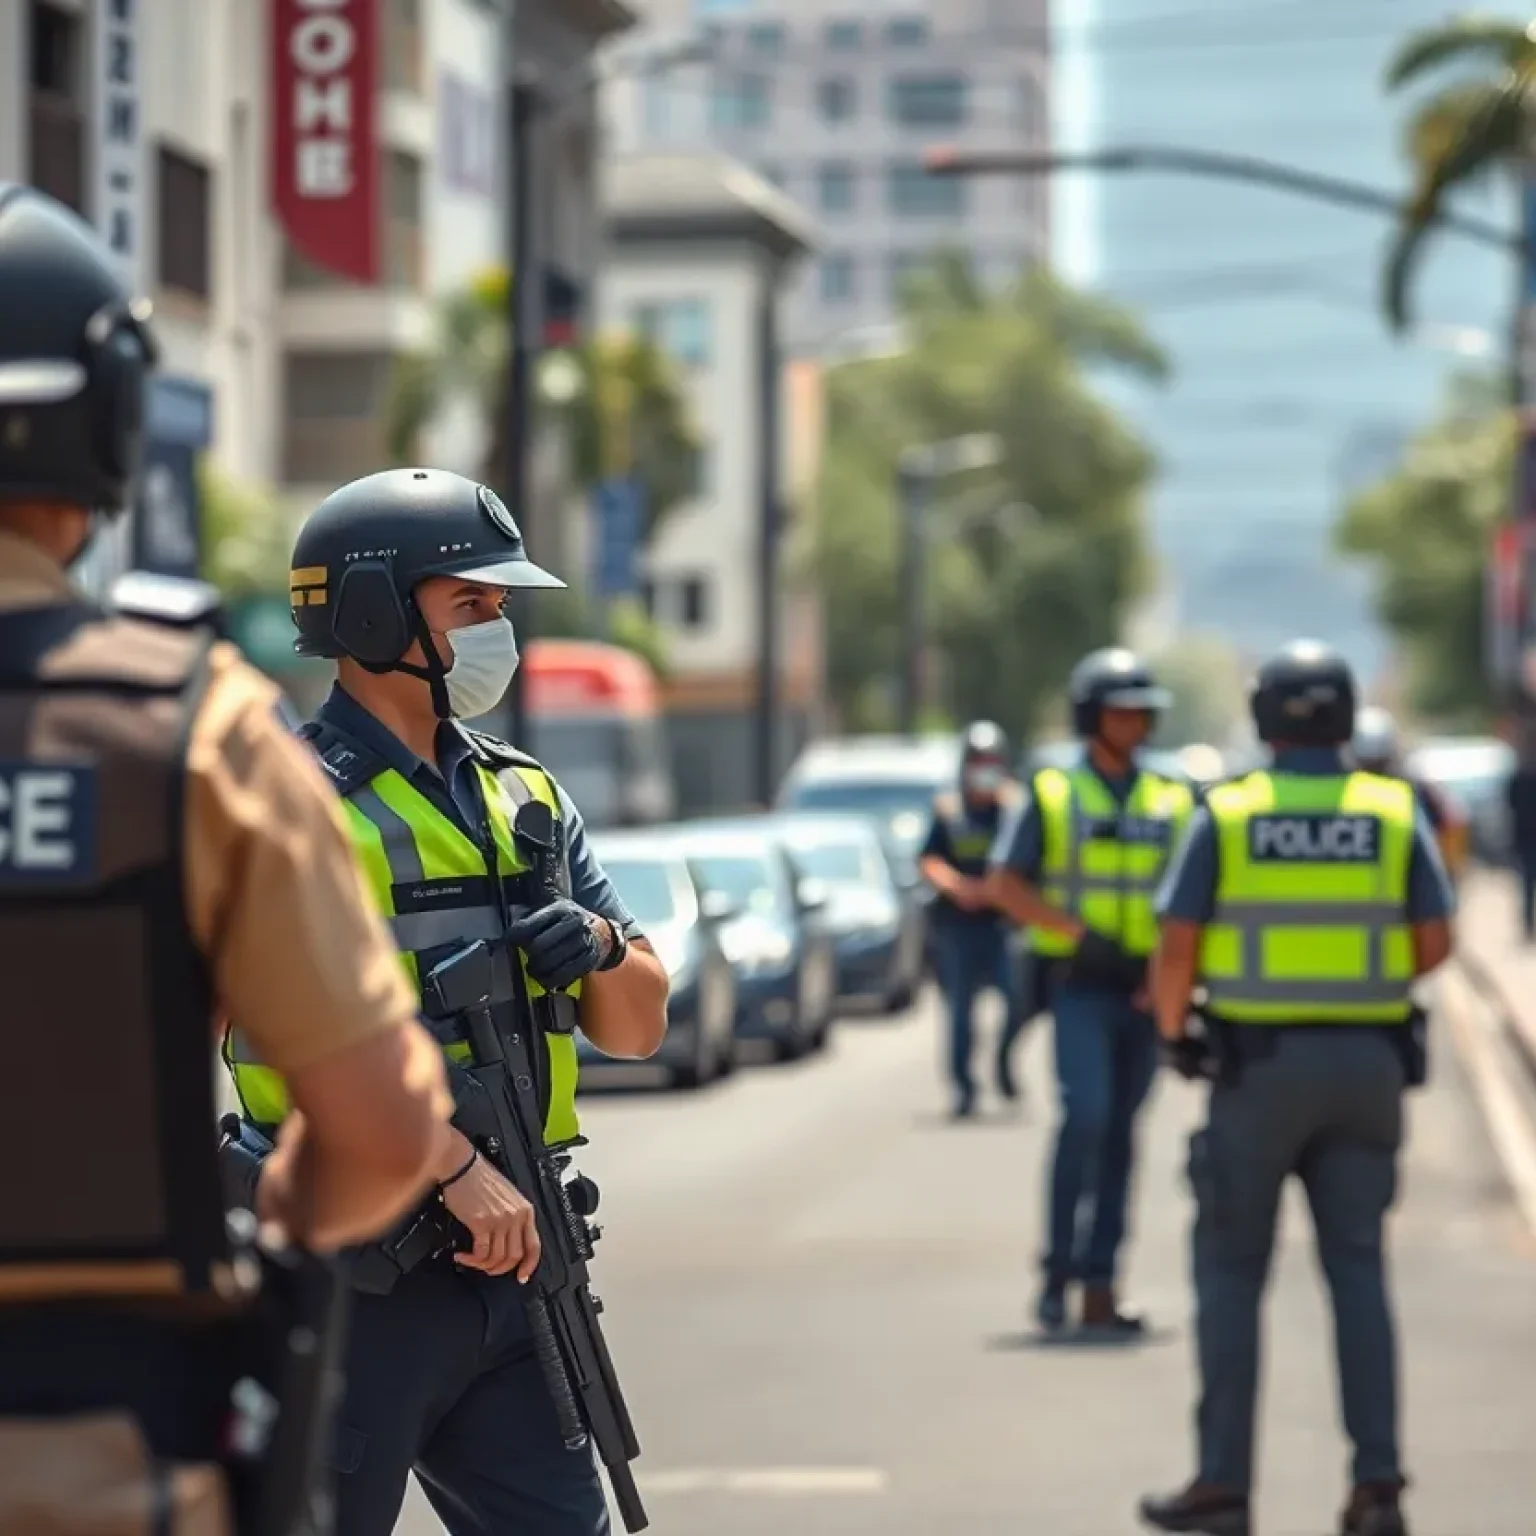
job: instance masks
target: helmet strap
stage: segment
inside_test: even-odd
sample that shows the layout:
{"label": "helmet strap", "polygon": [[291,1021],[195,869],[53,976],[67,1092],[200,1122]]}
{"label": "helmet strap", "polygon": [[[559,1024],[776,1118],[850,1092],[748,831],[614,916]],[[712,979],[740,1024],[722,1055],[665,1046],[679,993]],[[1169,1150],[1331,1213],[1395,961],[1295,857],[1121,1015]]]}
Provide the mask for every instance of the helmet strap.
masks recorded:
{"label": "helmet strap", "polygon": [[379,666],[369,666],[367,670],[380,672],[398,672],[426,681],[429,687],[434,712],[439,720],[450,720],[452,716],[446,683],[447,669],[443,666],[429,628],[413,602],[411,606],[411,629],[419,643],[427,665],[421,666],[400,660]]}

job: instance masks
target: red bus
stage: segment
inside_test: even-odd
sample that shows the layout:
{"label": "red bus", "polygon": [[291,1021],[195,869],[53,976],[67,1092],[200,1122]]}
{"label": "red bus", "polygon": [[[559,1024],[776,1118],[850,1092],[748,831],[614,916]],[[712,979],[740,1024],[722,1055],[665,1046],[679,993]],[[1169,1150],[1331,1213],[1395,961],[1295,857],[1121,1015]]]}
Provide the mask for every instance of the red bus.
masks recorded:
{"label": "red bus", "polygon": [[595,826],[629,826],[664,822],[675,814],[675,794],[659,682],[647,662],[633,652],[600,642],[556,639],[530,639],[520,663],[530,739],[516,743],[554,773],[589,823]]}

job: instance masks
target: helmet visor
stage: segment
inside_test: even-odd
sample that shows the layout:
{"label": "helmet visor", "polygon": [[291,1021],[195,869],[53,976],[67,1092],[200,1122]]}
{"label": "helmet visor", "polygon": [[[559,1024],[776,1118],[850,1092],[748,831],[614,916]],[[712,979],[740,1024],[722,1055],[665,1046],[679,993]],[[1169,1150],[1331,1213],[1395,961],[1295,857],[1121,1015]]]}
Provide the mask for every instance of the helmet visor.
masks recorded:
{"label": "helmet visor", "polygon": [[1111,689],[1102,695],[1099,700],[1102,706],[1115,709],[1159,711],[1168,708],[1171,703],[1171,695],[1168,690],[1151,684],[1140,684]]}
{"label": "helmet visor", "polygon": [[567,583],[525,558],[515,558],[442,570],[439,574],[451,575],[466,581],[510,589],[566,589]]}

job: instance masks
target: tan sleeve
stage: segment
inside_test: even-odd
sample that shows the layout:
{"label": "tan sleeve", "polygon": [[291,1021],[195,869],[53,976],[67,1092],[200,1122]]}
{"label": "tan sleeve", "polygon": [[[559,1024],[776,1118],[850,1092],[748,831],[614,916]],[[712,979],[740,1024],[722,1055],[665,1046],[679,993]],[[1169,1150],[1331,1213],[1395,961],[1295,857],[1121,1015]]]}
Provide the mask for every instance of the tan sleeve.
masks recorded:
{"label": "tan sleeve", "polygon": [[217,998],[267,1065],[288,1073],[416,1017],[416,1006],[391,937],[367,894],[347,836],[340,805],[315,761],[277,718],[278,690],[228,646],[213,653],[210,683],[190,735],[186,805],[186,874],[189,922],[209,962]]}

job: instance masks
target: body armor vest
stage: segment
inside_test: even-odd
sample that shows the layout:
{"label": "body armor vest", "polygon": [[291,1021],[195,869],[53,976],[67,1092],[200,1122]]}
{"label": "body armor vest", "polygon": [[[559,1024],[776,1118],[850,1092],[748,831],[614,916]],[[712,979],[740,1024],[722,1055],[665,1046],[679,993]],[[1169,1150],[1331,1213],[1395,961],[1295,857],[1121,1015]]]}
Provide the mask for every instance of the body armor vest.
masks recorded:
{"label": "body armor vest", "polygon": [[77,1297],[177,1297],[194,1300],[228,1292],[227,1243],[215,1148],[210,989],[184,907],[184,765],[189,729],[203,693],[208,636],[103,614],[82,604],[0,614],[0,970],[7,992],[0,1020],[0,1077],[8,1098],[0,1129],[0,1262],[0,1304]]}

